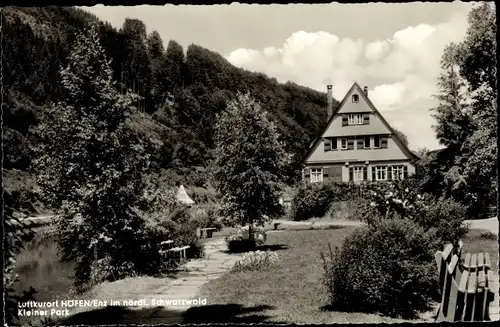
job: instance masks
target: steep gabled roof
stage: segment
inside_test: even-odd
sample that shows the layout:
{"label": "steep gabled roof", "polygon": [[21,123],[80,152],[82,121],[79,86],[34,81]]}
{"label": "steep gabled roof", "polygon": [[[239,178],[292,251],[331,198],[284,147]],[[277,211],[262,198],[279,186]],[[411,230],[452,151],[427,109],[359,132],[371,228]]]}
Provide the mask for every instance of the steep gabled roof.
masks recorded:
{"label": "steep gabled roof", "polygon": [[359,93],[373,111],[373,112],[381,121],[393,136],[393,139],[400,149],[410,158],[414,160],[418,160],[420,158],[404,144],[394,130],[385,119],[383,116],[374,105],[366,94],[356,81],[354,82],[347,92],[342,100],[330,117],[325,127],[319,135],[312,143],[308,150],[307,154],[302,161],[302,163],[308,159],[312,153],[316,148],[318,143],[321,141],[321,137],[325,132],[331,124],[334,119],[345,104],[348,99],[348,96],[354,88],[358,89]]}

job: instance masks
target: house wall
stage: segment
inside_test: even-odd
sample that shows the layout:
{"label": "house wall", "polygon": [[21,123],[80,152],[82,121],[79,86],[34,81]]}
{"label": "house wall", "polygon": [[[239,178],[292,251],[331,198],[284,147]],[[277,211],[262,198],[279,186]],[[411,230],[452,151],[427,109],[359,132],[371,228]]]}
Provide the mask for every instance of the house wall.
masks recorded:
{"label": "house wall", "polygon": [[324,139],[321,139],[315,146],[311,154],[304,164],[309,164],[325,162],[333,162],[337,161],[341,162],[358,161],[367,161],[402,160],[409,160],[406,155],[390,136],[387,141],[387,148],[369,149],[357,149],[357,142],[354,142],[354,150],[333,150],[325,151]]}
{"label": "house wall", "polygon": [[349,135],[358,135],[381,134],[390,132],[380,119],[379,116],[373,113],[369,113],[370,119],[369,124],[363,125],[350,125],[342,126],[342,114],[339,114],[334,117],[324,132],[323,131],[322,137],[340,136]]}
{"label": "house wall", "polygon": [[[415,174],[416,169],[415,165],[407,159],[405,160],[398,160],[376,161],[370,162],[367,164],[362,161],[355,161],[351,162],[347,165],[344,163],[326,163],[306,164],[304,169],[318,168],[322,168],[323,172],[331,167],[336,167],[341,168],[342,172],[341,181],[345,182],[349,182],[349,168],[356,166],[367,166],[367,173],[368,181],[372,181],[372,170],[374,166],[384,165],[391,166],[396,165],[400,165],[407,166],[408,176]],[[310,174],[306,177],[303,169],[303,178],[306,182],[310,182]],[[327,178],[323,177],[323,182],[329,181],[333,181],[334,179],[330,177],[330,173]]]}

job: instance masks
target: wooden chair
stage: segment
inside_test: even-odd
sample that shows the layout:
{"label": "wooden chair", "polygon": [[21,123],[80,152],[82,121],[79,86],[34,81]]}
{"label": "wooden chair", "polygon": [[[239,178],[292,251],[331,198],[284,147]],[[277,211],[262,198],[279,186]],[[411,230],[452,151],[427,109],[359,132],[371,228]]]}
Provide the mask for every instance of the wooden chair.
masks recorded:
{"label": "wooden chair", "polygon": [[435,255],[435,259],[438,266],[440,277],[440,285],[442,293],[442,297],[436,321],[480,321],[491,320],[489,315],[490,303],[494,300],[496,283],[493,272],[490,269],[490,257],[488,253],[466,253],[464,262],[460,262],[460,256],[462,249],[462,243],[460,242],[457,254],[452,254],[453,248],[452,244],[446,245],[444,251],[438,251]]}

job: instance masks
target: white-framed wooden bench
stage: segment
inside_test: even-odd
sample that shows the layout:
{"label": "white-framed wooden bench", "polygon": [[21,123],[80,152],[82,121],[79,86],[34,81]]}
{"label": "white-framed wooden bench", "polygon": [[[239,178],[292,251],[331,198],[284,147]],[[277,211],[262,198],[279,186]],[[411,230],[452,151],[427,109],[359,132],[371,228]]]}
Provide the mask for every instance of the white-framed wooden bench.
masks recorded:
{"label": "white-framed wooden bench", "polygon": [[168,240],[160,242],[161,248],[159,252],[162,256],[164,260],[165,260],[171,265],[176,263],[181,264],[187,260],[187,250],[191,246],[174,247],[174,240]]}
{"label": "white-framed wooden bench", "polygon": [[187,249],[191,248],[189,247],[191,246],[184,246],[180,247],[176,247],[169,250],[169,251],[172,255],[173,259],[177,261],[180,264],[186,261],[187,259]]}
{"label": "white-framed wooden bench", "polygon": [[463,262],[459,259],[462,249],[462,243],[460,242],[458,249],[457,254],[453,254],[453,244],[446,245],[443,251],[439,251],[435,254],[435,258],[440,276],[440,285],[442,297],[436,321],[484,321],[491,320],[490,316],[490,312],[494,305],[494,301],[497,283],[494,277],[493,271],[490,270],[490,258],[489,253],[467,253]]}
{"label": "white-framed wooden bench", "polygon": [[217,231],[217,228],[200,228],[199,231],[199,238],[202,239],[205,232],[206,238],[212,238],[213,234],[213,232]]}

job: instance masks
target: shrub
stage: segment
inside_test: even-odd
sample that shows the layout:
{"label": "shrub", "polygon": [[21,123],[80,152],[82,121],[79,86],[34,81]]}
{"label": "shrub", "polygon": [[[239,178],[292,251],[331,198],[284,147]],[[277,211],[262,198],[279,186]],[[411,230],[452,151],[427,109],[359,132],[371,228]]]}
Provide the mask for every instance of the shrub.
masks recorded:
{"label": "shrub", "polygon": [[442,198],[436,200],[429,197],[422,206],[416,207],[413,214],[413,219],[426,230],[434,229],[435,233],[435,236],[439,242],[440,247],[447,243],[452,243],[457,246],[459,240],[463,238],[468,232],[469,228],[463,224],[466,214],[466,207],[452,199],[446,199]]}
{"label": "shrub", "polygon": [[[370,205],[373,209],[365,208],[361,209],[364,220],[369,224],[377,220],[376,217],[381,216],[388,218],[394,216],[411,219],[421,225],[425,231],[433,231],[440,248],[446,243],[450,242],[456,245],[460,239],[467,234],[468,228],[462,223],[466,217],[466,207],[450,198],[441,198],[437,199],[427,194],[420,194],[418,187],[414,187],[415,180],[405,180],[381,185],[369,194]],[[378,213],[374,214],[373,210]]]}
{"label": "shrub", "polygon": [[389,220],[380,219],[375,223],[356,230],[346,238],[340,251],[331,252],[331,261],[324,259],[325,274],[324,279],[331,307],[335,310],[353,312],[377,313],[394,317],[411,318],[415,317],[417,312],[430,309],[430,299],[437,299],[439,287],[433,260],[433,237],[417,224],[407,219],[394,218]]}
{"label": "shrub", "polygon": [[218,209],[214,206],[209,206],[204,208],[194,208],[191,212],[191,218],[195,221],[198,228],[215,228],[219,231],[224,227],[221,221],[218,216]]}
{"label": "shrub", "polygon": [[490,231],[484,231],[486,232],[481,232],[480,237],[481,239],[490,240],[497,240],[498,238],[497,234],[494,233]]}
{"label": "shrub", "polygon": [[249,227],[245,226],[237,229],[236,231],[225,238],[225,241],[229,251],[235,253],[246,252],[252,250],[257,246],[262,246],[265,242],[267,237],[266,233],[263,228],[253,227],[253,242],[250,238]]}
{"label": "shrub", "polygon": [[197,187],[187,187],[186,190],[187,193],[197,205],[202,204],[210,204],[217,203],[218,201],[215,190],[211,188]]}
{"label": "shrub", "polygon": [[254,271],[262,269],[270,266],[274,262],[280,259],[276,252],[267,250],[268,251],[254,251],[243,254],[242,258],[236,262],[232,269],[233,272]]}
{"label": "shrub", "polygon": [[335,195],[331,185],[327,183],[308,183],[302,185],[299,189],[296,195],[292,200],[291,215],[292,220],[298,221],[305,220],[315,217],[323,217],[327,212],[333,200]]}

